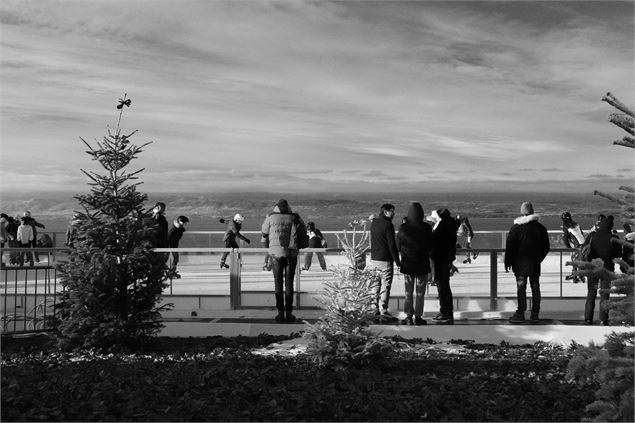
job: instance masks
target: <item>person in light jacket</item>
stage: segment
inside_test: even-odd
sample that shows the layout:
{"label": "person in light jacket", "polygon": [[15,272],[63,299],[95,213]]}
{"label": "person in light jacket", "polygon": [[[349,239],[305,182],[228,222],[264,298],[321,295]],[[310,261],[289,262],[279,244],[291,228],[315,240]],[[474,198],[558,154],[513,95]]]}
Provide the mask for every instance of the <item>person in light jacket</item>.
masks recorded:
{"label": "person in light jacket", "polygon": [[[432,245],[432,230],[430,225],[424,221],[424,211],[420,203],[416,202],[410,205],[406,222],[400,225],[396,240],[397,248],[400,254],[401,265],[400,272],[404,274],[405,294],[404,310],[406,317],[402,323],[408,325],[423,325],[427,323],[423,318],[424,298],[427,282],[431,270],[429,256]],[[413,302],[413,291],[415,291],[415,296]]]}
{"label": "person in light jacket", "polygon": [[[21,219],[21,223],[17,230],[17,239],[19,243],[21,248],[32,248],[32,242],[34,238],[32,226],[30,222],[31,218],[27,216],[23,216]],[[34,267],[33,255],[31,251],[27,251],[26,255],[31,267]],[[19,265],[24,266],[24,253],[20,253],[19,258]]]}
{"label": "person in light jacket", "polygon": [[517,310],[510,318],[511,323],[521,323],[525,321],[525,312],[527,307],[526,292],[528,280],[531,287],[532,295],[531,322],[539,322],[539,317],[541,297],[539,279],[541,272],[541,264],[550,250],[550,244],[547,230],[539,221],[539,215],[535,214],[532,202],[523,202],[520,209],[522,216],[515,219],[507,237],[506,244],[504,262],[506,273],[511,267],[516,277],[518,306]]}
{"label": "person in light jacket", "polygon": [[[563,211],[561,214],[562,226],[562,238],[564,243],[567,248],[579,248],[585,241],[584,234],[579,224],[572,219],[572,214],[568,211]],[[572,280],[573,283],[578,283],[581,281],[579,277],[573,274],[577,271],[577,267],[573,265],[572,274],[566,276],[565,280]],[[571,257],[571,261],[576,260],[577,252],[572,252]]]}
{"label": "person in light jacket", "polygon": [[296,317],[292,313],[293,309],[294,279],[298,259],[299,249],[308,247],[308,238],[306,226],[300,216],[292,211],[286,199],[280,199],[274,208],[273,212],[266,217],[261,228],[263,246],[267,248],[270,256],[274,281],[276,306],[278,313],[274,320],[279,323],[285,322],[292,323],[296,321]]}

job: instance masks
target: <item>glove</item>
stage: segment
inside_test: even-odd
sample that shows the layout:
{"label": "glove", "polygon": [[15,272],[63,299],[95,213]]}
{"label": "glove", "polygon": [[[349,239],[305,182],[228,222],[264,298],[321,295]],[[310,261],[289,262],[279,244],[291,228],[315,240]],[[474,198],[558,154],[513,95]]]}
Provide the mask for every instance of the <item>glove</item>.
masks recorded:
{"label": "glove", "polygon": [[468,249],[471,249],[471,244],[469,241],[466,243],[466,247],[464,248]]}
{"label": "glove", "polygon": [[248,244],[250,244],[250,240],[248,239],[247,239],[244,241]]}

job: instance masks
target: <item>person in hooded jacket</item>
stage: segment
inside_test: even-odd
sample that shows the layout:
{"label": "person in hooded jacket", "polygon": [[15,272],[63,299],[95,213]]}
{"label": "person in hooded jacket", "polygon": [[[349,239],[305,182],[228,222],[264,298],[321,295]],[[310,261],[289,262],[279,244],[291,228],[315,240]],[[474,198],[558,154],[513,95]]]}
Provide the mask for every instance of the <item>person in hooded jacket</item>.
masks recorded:
{"label": "person in hooded jacket", "polygon": [[432,213],[436,221],[435,225],[432,231],[432,247],[430,255],[434,265],[434,279],[436,280],[440,304],[440,313],[433,320],[440,323],[447,323],[452,324],[454,320],[453,311],[453,297],[450,285],[450,275],[453,263],[456,258],[457,231],[460,225],[460,221],[452,217],[450,211],[445,208],[440,208]]}
{"label": "person in hooded jacket", "polygon": [[291,323],[297,319],[292,313],[293,309],[294,281],[298,258],[299,249],[308,247],[309,243],[306,226],[301,218],[297,213],[293,213],[286,199],[280,199],[274,208],[273,212],[266,217],[261,228],[262,236],[261,243],[267,248],[270,255],[274,280],[276,306],[278,313],[274,320],[279,323],[285,322]]}
{"label": "person in hooded jacket", "polygon": [[392,221],[395,214],[395,209],[394,205],[386,203],[381,206],[381,213],[372,222],[370,228],[371,258],[371,265],[378,271],[380,279],[377,285],[375,302],[376,312],[380,320],[391,321],[397,320],[397,318],[391,315],[388,310],[391,289],[394,273],[394,262],[399,268],[401,264],[395,238],[395,230]]}
{"label": "person in hooded jacket", "polygon": [[79,213],[75,212],[72,218],[69,222],[67,227],[65,239],[65,245],[74,248],[77,237],[80,220],[79,219]]}
{"label": "person in hooded jacket", "polygon": [[[424,210],[419,202],[411,203],[405,223],[401,224],[397,233],[396,242],[401,261],[400,272],[404,274],[405,294],[404,310],[406,317],[402,323],[408,325],[423,325],[427,323],[423,318],[424,298],[427,282],[431,270],[429,256],[432,245],[432,227],[424,221]],[[413,291],[416,293],[413,302]]]}
{"label": "person in hooded jacket", "polygon": [[[613,273],[615,264],[612,259],[621,257],[622,253],[622,247],[618,244],[610,241],[613,238],[619,238],[613,233],[614,221],[613,216],[608,216],[597,223],[597,230],[588,237],[586,242],[591,244],[589,259],[601,258],[605,268]],[[600,299],[599,318],[602,325],[607,326],[609,319],[609,312],[608,307],[610,280],[589,276],[587,279],[587,295],[584,314],[585,324],[592,325],[598,286],[600,289]]]}
{"label": "person in hooded jacket", "polygon": [[[326,242],[323,235],[319,229],[317,229],[314,222],[307,222],[307,232],[309,239],[309,248],[326,248]],[[310,252],[305,253],[303,270],[307,271],[311,268],[313,252]],[[315,252],[322,270],[327,270],[326,262],[323,253],[319,252]]]}
{"label": "person in hooded jacket", "polygon": [[541,272],[541,264],[550,250],[550,244],[547,230],[539,221],[539,215],[534,213],[532,202],[523,202],[520,208],[521,217],[516,218],[507,236],[504,261],[505,271],[513,270],[517,285],[517,292],[518,306],[517,310],[510,318],[511,323],[521,323],[525,321],[525,312],[527,307],[526,292],[528,280],[532,291],[532,305],[530,318],[532,322],[538,322],[541,299],[539,280]]}

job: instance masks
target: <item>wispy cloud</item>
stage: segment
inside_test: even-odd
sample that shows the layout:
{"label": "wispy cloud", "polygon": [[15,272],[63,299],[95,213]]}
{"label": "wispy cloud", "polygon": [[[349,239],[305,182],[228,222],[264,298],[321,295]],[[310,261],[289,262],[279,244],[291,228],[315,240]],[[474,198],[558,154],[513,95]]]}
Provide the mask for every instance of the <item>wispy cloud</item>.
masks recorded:
{"label": "wispy cloud", "polygon": [[[588,178],[585,166],[562,168],[564,156],[575,162],[593,156],[596,175],[612,175],[617,162],[621,173],[632,173],[615,149],[605,147],[615,136],[605,117],[613,110],[599,99],[609,89],[629,104],[633,99],[633,4],[629,2],[572,1],[528,2],[316,2],[178,1],[129,2],[29,1],[5,0],[0,6],[3,100],[1,105],[2,161],[0,188],[9,190],[14,179],[31,180],[22,165],[9,159],[25,149],[70,171],[88,166],[79,137],[99,140],[116,122],[115,100],[125,92],[134,100],[123,121],[125,129],[138,129],[137,142],[154,141],[141,156],[138,167],[146,167],[146,185],[160,189],[193,185],[215,189],[251,189],[253,184],[302,190],[319,183],[326,190],[363,183],[366,174],[415,185],[423,174],[427,180],[457,180],[486,181],[544,172],[560,173],[574,181]],[[64,179],[67,185],[79,184],[79,178]]]}

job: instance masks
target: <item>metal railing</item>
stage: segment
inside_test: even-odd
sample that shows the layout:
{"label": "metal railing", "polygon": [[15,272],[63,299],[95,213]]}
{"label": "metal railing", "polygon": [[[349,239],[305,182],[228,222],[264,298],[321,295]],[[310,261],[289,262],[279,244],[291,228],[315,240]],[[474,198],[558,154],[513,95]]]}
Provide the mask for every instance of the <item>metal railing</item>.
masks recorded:
{"label": "metal railing", "polygon": [[[263,248],[180,248],[176,249],[157,249],[157,253],[177,252],[183,257],[177,268],[184,278],[171,280],[163,296],[190,294],[202,296],[219,296],[229,298],[230,307],[235,309],[245,307],[242,300],[246,294],[256,292],[260,294],[273,293],[273,278],[271,274],[262,272],[262,266],[267,250]],[[12,333],[50,330],[55,319],[57,294],[63,289],[57,280],[56,262],[67,254],[67,248],[3,248],[3,258],[15,253],[40,252],[42,261],[34,266],[5,265],[1,270],[0,304],[2,308],[0,325],[3,333]],[[453,291],[461,286],[458,282],[463,278],[471,285],[480,284],[463,296],[488,299],[491,308],[496,309],[498,298],[512,296],[516,293],[501,293],[499,275],[505,275],[504,268],[500,262],[504,248],[475,248],[470,250],[457,250],[457,264],[467,251],[478,252],[481,262],[479,273],[467,273],[452,280]],[[311,249],[301,250],[295,277],[296,306],[302,307],[302,293],[320,294],[324,280],[332,276],[332,270],[317,275],[301,271],[303,254],[308,252],[321,253],[331,262],[342,263],[341,249]],[[571,270],[564,265],[573,249],[561,248],[552,248],[550,256],[558,255],[551,259],[557,269],[547,277],[541,277],[541,284],[550,283],[555,288],[543,294],[543,298],[571,298],[563,293],[564,274]],[[223,252],[229,252],[228,262],[230,266],[229,271],[218,268],[219,258]],[[585,289],[579,291],[575,297],[583,297],[587,294]],[[470,266],[464,266],[465,273],[471,271]],[[490,261],[485,267],[483,258]]]}

